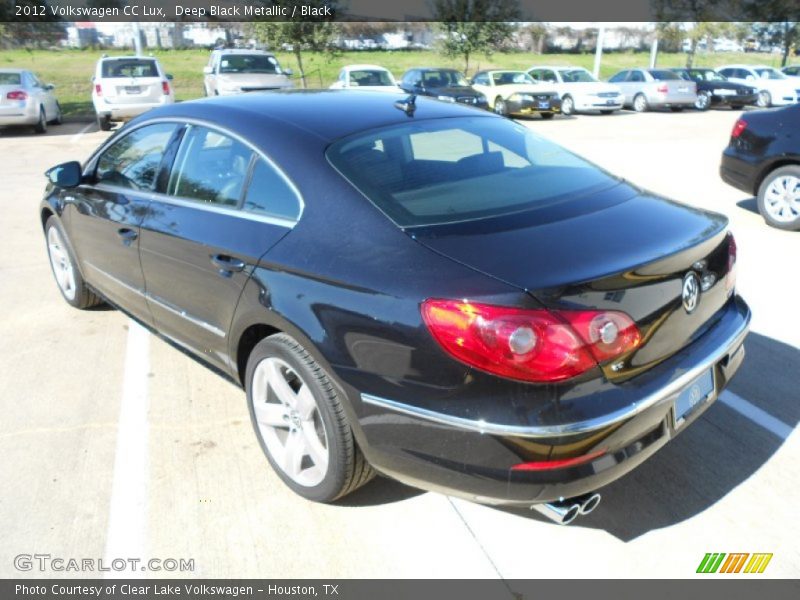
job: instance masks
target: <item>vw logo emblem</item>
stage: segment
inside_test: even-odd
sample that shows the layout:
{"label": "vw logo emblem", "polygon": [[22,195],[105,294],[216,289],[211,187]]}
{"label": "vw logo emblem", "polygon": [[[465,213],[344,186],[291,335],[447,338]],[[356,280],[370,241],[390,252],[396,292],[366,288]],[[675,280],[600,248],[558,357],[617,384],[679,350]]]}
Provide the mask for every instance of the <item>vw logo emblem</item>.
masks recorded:
{"label": "vw logo emblem", "polygon": [[694,272],[690,272],[684,277],[682,289],[682,300],[683,306],[687,313],[692,313],[696,308],[699,302],[700,294],[700,282],[698,277]]}

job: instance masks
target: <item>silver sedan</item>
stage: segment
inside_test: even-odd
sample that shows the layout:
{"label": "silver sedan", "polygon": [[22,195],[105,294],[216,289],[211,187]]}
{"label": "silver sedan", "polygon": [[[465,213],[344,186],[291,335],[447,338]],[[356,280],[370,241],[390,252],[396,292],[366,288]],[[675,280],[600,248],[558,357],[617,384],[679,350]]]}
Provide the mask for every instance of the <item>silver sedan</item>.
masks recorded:
{"label": "silver sedan", "polygon": [[61,108],[53,92],[54,86],[50,84],[44,84],[30,71],[22,69],[0,69],[0,127],[7,126],[18,126],[31,125],[38,134],[46,132],[48,123],[60,124],[62,120]]}
{"label": "silver sedan", "polygon": [[625,96],[624,105],[632,108],[638,112],[643,112],[652,108],[669,108],[676,112],[692,107],[697,100],[696,83],[682,79],[674,72],[664,69],[650,69],[640,68],[620,71],[608,80],[619,87]]}

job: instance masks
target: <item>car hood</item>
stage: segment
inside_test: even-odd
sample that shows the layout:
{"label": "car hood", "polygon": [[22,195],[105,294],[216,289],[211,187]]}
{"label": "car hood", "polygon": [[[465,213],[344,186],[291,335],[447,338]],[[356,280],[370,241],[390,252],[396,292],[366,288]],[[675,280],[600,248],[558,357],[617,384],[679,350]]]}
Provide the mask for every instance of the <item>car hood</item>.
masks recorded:
{"label": "car hood", "polygon": [[705,90],[719,89],[736,90],[745,89],[754,91],[754,87],[749,85],[732,82],[724,82],[705,81],[701,82],[697,82],[698,89]]}
{"label": "car hood", "polygon": [[441,95],[453,97],[462,96],[468,96],[472,97],[481,95],[481,93],[469,86],[450,86],[452,87],[432,88],[428,89],[429,93],[435,96],[437,95]]}
{"label": "car hood", "polygon": [[285,74],[267,74],[245,73],[233,73],[231,74],[220,74],[218,77],[218,83],[221,87],[232,86],[243,88],[261,88],[272,87],[277,88],[290,86],[291,82]]}
{"label": "car hood", "polygon": [[533,84],[510,84],[495,87],[493,90],[497,90],[497,92],[507,98],[516,93],[537,94],[557,93],[555,88],[549,85],[543,84],[539,85]]}

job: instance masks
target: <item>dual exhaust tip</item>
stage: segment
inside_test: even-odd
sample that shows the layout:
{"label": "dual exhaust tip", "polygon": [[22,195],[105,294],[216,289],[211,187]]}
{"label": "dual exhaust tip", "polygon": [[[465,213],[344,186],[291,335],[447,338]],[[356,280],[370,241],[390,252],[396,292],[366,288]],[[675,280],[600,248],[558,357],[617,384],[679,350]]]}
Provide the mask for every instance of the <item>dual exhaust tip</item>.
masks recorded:
{"label": "dual exhaust tip", "polygon": [[572,522],[580,515],[587,515],[596,509],[601,500],[601,494],[594,492],[572,498],[565,499],[543,504],[534,504],[530,508],[539,512],[560,525],[566,525]]}

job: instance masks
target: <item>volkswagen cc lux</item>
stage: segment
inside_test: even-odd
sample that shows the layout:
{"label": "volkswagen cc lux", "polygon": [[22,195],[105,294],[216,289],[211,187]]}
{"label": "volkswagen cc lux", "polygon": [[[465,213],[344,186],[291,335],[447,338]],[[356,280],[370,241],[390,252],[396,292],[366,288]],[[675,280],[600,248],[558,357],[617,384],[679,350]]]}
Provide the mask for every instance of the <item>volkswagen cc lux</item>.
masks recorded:
{"label": "volkswagen cc lux", "polygon": [[606,172],[509,119],[453,103],[375,92],[317,91],[243,95],[176,104],[140,116],[103,144],[83,165],[68,162],[52,169],[40,213],[53,273],[64,299],[78,309],[109,301],[244,387],[256,435],[272,467],[291,489],[310,500],[334,501],[368,481],[376,471],[411,485],[487,503],[531,506],[562,523],[592,510],[600,499],[596,491],[639,465],[707,410],[742,362],[750,312],[735,290],[736,245],[722,216],[660,198]]}

